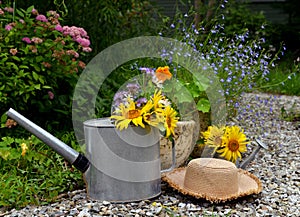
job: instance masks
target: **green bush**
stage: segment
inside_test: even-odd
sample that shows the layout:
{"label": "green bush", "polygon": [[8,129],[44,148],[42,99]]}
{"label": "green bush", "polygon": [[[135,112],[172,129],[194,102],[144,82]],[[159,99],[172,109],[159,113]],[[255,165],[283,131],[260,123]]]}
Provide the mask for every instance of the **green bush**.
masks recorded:
{"label": "green bush", "polygon": [[68,9],[68,13],[66,17],[66,24],[74,23],[75,24],[83,27],[89,31],[94,52],[93,53],[94,56],[104,49],[120,41],[134,37],[146,35],[156,35],[162,23],[161,19],[161,15],[157,9],[148,1],[144,0],[124,0],[120,1],[110,0],[102,0],[104,1],[93,0],[87,1],[83,0],[77,1],[66,1],[66,8]]}
{"label": "green bush", "polygon": [[39,10],[46,12],[50,8],[55,8],[62,14],[64,19],[63,24],[66,25],[73,25],[80,26],[87,30],[88,30],[93,49],[92,56],[94,56],[104,49],[111,45],[126,39],[138,36],[147,35],[156,35],[158,30],[161,26],[163,17],[159,11],[150,1],[144,0],[123,0],[119,1],[113,0],[72,0],[66,1],[60,0],[43,2],[38,0],[30,0],[17,2],[18,6],[27,7],[32,4]]}
{"label": "green bush", "polygon": [[[12,8],[8,6],[0,5],[0,74],[1,78],[0,83],[0,102],[1,104],[0,115],[12,107],[22,113],[35,122],[46,124],[48,129],[55,127],[57,129],[69,129],[71,125],[71,121],[64,120],[71,120],[71,101],[73,88],[77,81],[78,75],[86,65],[81,59],[85,56],[87,52],[91,52],[89,37],[84,29],[76,27],[60,26],[62,20],[56,11],[49,11],[47,15],[39,14],[37,10],[32,6],[25,10],[23,9]],[[65,124],[61,124],[63,119]]]}
{"label": "green bush", "polygon": [[267,34],[271,34],[271,29],[262,29],[261,26],[269,23],[262,12],[255,12],[251,11],[246,3],[241,3],[234,0],[229,0],[224,9],[219,11],[219,23],[225,26],[224,32],[229,36],[233,36],[236,34],[242,34],[245,29],[249,30],[250,35],[254,36],[258,34],[267,37]]}
{"label": "green bush", "polygon": [[[22,139],[10,137],[3,137],[0,141],[0,189],[0,208],[10,209],[13,208],[20,208],[30,204],[34,204],[38,205],[53,201],[60,194],[66,191],[74,190],[79,188],[83,188],[84,184],[79,171],[74,169],[63,160],[63,158],[54,152],[34,136],[31,136],[25,139]],[[73,143],[73,147],[76,148],[75,143]],[[71,138],[75,138],[71,134]]]}

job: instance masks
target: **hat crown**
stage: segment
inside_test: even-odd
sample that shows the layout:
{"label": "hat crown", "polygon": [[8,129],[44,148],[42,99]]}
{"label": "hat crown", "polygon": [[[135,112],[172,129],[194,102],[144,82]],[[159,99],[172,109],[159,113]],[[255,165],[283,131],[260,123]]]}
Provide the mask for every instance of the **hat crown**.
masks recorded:
{"label": "hat crown", "polygon": [[192,191],[196,192],[200,194],[208,194],[214,197],[223,198],[221,197],[226,197],[229,195],[234,195],[238,193],[239,189],[238,170],[235,165],[231,162],[213,158],[199,158],[191,161],[189,163],[186,170],[184,182],[184,187]]}

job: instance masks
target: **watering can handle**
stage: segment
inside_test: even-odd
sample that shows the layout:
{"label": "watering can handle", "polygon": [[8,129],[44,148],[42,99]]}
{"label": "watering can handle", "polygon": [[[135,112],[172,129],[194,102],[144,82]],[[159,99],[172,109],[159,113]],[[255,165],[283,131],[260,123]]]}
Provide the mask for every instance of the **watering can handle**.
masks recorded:
{"label": "watering can handle", "polygon": [[176,164],[176,159],[175,146],[175,142],[173,138],[172,140],[172,163],[171,167],[167,169],[161,170],[161,173],[169,172],[173,170],[175,168]]}
{"label": "watering can handle", "polygon": [[89,167],[90,163],[87,158],[76,151],[52,135],[23,116],[13,109],[11,107],[6,113],[7,115],[13,119],[20,125],[26,129],[28,131],[36,136],[46,144],[49,146],[56,152],[63,157],[74,166],[82,172],[85,172]]}

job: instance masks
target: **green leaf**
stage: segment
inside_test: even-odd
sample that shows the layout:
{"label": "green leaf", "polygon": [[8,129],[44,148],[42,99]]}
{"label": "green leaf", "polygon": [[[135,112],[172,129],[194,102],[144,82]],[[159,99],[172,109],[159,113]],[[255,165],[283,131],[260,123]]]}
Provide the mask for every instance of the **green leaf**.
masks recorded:
{"label": "green leaf", "polygon": [[16,56],[12,56],[12,60],[13,59],[19,62],[20,60],[20,58]]}
{"label": "green leaf", "polygon": [[41,88],[40,84],[37,84],[33,87],[36,87],[34,88],[40,90]]}
{"label": "green leaf", "polygon": [[34,6],[31,6],[27,8],[26,13],[31,13],[34,8]]}
{"label": "green leaf", "polygon": [[44,84],[45,82],[43,78],[41,77],[43,76],[39,76],[39,80],[41,84]]}
{"label": "green leaf", "polygon": [[209,112],[210,108],[210,103],[208,99],[205,99],[204,98],[200,99],[197,103],[197,105],[196,105],[198,110],[204,112]]}
{"label": "green leaf", "polygon": [[33,77],[36,81],[39,80],[39,75],[37,73],[33,71],[32,73]]}
{"label": "green leaf", "polygon": [[24,16],[24,14],[18,9],[16,9],[17,14],[23,18]]}
{"label": "green leaf", "polygon": [[177,91],[175,95],[175,97],[176,97],[178,101],[177,103],[192,102],[194,100],[190,93],[191,92],[185,91],[181,90],[183,91]]}
{"label": "green leaf", "polygon": [[7,116],[5,112],[1,117],[1,123],[2,123],[6,122],[7,118]]}
{"label": "green leaf", "polygon": [[4,137],[2,138],[3,142],[0,142],[1,145],[9,146],[11,144],[15,141],[14,138],[8,137]]}
{"label": "green leaf", "polygon": [[33,68],[34,66],[35,71],[40,72],[40,67],[36,64],[30,64]]}
{"label": "green leaf", "polygon": [[37,57],[36,58],[36,62],[41,62],[45,59],[44,58],[43,56],[39,56]]}
{"label": "green leaf", "polygon": [[15,63],[11,62],[7,62],[7,64],[6,62],[7,66],[11,67],[17,71],[19,70],[17,65]]}
{"label": "green leaf", "polygon": [[7,61],[8,57],[3,57],[5,58],[2,58],[0,62],[3,63]]}
{"label": "green leaf", "polygon": [[201,95],[201,91],[199,91],[198,87],[194,84],[188,84],[187,87],[193,98],[196,98],[200,96]]}
{"label": "green leaf", "polygon": [[4,159],[5,160],[7,160],[10,154],[10,151],[9,150],[1,149],[0,150],[0,157]]}
{"label": "green leaf", "polygon": [[25,97],[24,101],[27,102],[30,97],[30,94],[25,94],[24,99]]}
{"label": "green leaf", "polygon": [[194,82],[197,87],[198,87],[199,91],[206,91],[206,90],[209,86],[209,79],[203,76],[196,76],[200,78],[197,79],[196,77],[193,77]]}
{"label": "green leaf", "polygon": [[20,65],[19,68],[22,69],[29,69],[29,67],[25,65]]}

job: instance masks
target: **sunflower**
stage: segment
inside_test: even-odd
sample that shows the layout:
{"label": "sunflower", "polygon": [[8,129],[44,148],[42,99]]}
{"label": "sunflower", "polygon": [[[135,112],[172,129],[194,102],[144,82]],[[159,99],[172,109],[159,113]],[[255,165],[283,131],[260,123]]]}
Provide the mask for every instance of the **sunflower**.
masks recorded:
{"label": "sunflower", "polygon": [[172,77],[172,75],[170,71],[169,72],[169,67],[167,66],[163,66],[165,67],[159,67],[156,69],[156,73],[155,74],[158,80],[159,80],[163,82],[166,80],[170,80]]}
{"label": "sunflower", "polygon": [[176,128],[176,124],[178,121],[177,112],[172,108],[170,107],[172,106],[167,106],[163,111],[163,112],[165,119],[164,126],[166,130],[166,137],[169,137],[172,133],[172,135],[176,134],[174,132],[175,126]]}
{"label": "sunflower", "polygon": [[120,105],[118,109],[113,113],[121,114],[119,115],[112,115],[111,118],[116,120],[116,128],[120,130],[128,128],[128,126],[131,122],[136,126],[140,126],[144,128],[145,128],[145,126],[143,122],[143,115],[147,113],[149,113],[153,106],[153,105],[152,101],[148,101],[145,106],[144,106],[140,109],[136,108],[136,104],[135,103],[132,99],[128,98],[128,105],[125,106],[122,102]]}
{"label": "sunflower", "polygon": [[241,153],[248,151],[246,146],[248,142],[248,140],[242,129],[241,129],[237,126],[230,126],[232,127],[227,127],[226,126],[224,135],[222,137],[222,144],[220,148],[220,149],[216,151],[221,154],[220,156],[225,158],[226,160],[231,161],[234,163],[236,162],[237,158],[242,158]]}
{"label": "sunflower", "polygon": [[164,97],[162,94],[162,91],[161,90],[157,91],[157,89],[154,93],[153,97],[151,97],[151,99],[153,102],[154,110],[158,110],[157,109],[162,107],[162,104],[160,103],[162,99],[163,101]]}
{"label": "sunflower", "polygon": [[156,127],[165,120],[164,119],[164,118],[162,114],[160,113],[158,113],[154,111],[154,112],[149,113],[145,113],[143,116],[143,118],[144,122],[152,126]]}
{"label": "sunflower", "polygon": [[224,126],[220,127],[214,126],[209,126],[207,131],[203,132],[202,131],[203,138],[204,136],[205,145],[207,145],[211,147],[214,147],[216,152],[217,147],[218,148],[221,147],[222,143],[222,138],[224,134],[225,130],[225,128]]}

